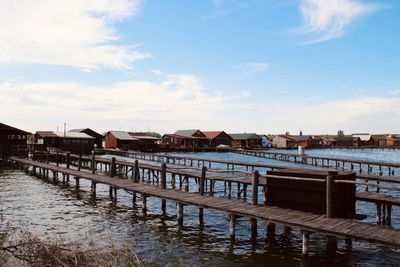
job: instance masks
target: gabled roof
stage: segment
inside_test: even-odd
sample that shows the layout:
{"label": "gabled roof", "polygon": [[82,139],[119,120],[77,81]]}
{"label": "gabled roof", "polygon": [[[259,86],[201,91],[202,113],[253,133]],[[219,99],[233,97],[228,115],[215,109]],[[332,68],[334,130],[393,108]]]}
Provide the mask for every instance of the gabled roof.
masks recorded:
{"label": "gabled roof", "polygon": [[216,138],[218,136],[223,133],[227,135],[231,140],[233,138],[228,134],[223,131],[203,131],[204,134],[207,138],[212,139]]}
{"label": "gabled roof", "polygon": [[305,141],[309,139],[310,137],[312,140],[312,136],[307,135],[304,135],[300,136],[292,136],[294,137],[296,142]]}
{"label": "gabled roof", "polygon": [[57,138],[58,136],[52,131],[36,131],[35,135],[37,135],[43,138]]}
{"label": "gabled roof", "polygon": [[68,131],[70,132],[85,133],[89,135],[90,136],[94,136],[92,137],[100,138],[104,136],[99,133],[89,128],[82,128],[80,129],[72,129]]}
{"label": "gabled roof", "polygon": [[90,128],[82,128],[80,129],[72,129],[68,131],[70,132],[82,132]]}
{"label": "gabled roof", "polygon": [[137,136],[137,133],[133,132],[128,132],[129,135],[139,140],[160,140],[160,138],[155,137],[147,135],[145,135],[141,133],[140,132]]}
{"label": "gabled roof", "polygon": [[138,139],[131,136],[131,135],[124,131],[109,131],[108,133],[107,131],[107,135],[109,133],[113,135],[116,139],[121,140],[126,140],[137,141]]}
{"label": "gabled roof", "polygon": [[340,136],[340,137],[338,136],[334,139],[337,141],[353,141],[362,140],[358,137],[354,137],[350,135],[346,135],[344,136]]}
{"label": "gabled roof", "polygon": [[235,140],[240,140],[257,139],[261,139],[263,138],[258,135],[254,133],[235,133],[233,134],[228,134]]}
{"label": "gabled roof", "polygon": [[27,132],[14,127],[1,123],[0,124],[0,131],[10,131],[14,132],[18,134],[26,135],[30,133]]}
{"label": "gabled roof", "polygon": [[200,131],[202,133],[199,129],[191,129],[189,130],[179,130],[174,133],[175,135],[179,135],[187,137],[192,137],[196,132]]}
{"label": "gabled roof", "polygon": [[84,133],[76,132],[54,132],[55,135],[60,138],[66,138],[83,139],[93,139],[95,138]]}
{"label": "gabled roof", "polygon": [[195,139],[195,137],[188,136],[190,137],[174,134],[165,134],[162,136],[162,140],[163,139],[168,136],[171,137],[182,139]]}
{"label": "gabled roof", "polygon": [[288,135],[280,134],[282,135],[278,135],[274,137],[278,137],[286,139],[290,141],[295,141],[296,140],[295,137]]}

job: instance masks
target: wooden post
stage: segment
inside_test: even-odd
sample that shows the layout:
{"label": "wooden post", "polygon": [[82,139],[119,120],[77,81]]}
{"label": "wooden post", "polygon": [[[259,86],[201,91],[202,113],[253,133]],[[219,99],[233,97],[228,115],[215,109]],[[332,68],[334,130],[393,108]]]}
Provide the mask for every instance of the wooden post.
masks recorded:
{"label": "wooden post", "polygon": [[254,170],[252,176],[252,204],[254,205],[258,205],[258,192],[259,178],[259,174],[258,170]]}
{"label": "wooden post", "polygon": [[381,224],[381,203],[376,203],[376,224]]}
{"label": "wooden post", "polygon": [[267,239],[269,239],[273,238],[275,234],[276,224],[271,222],[268,222],[267,225]]}
{"label": "wooden post", "polygon": [[95,174],[96,168],[95,153],[94,149],[92,152],[91,161],[91,168],[92,174]]}
{"label": "wooden post", "polygon": [[134,182],[137,182],[135,183],[139,182],[140,178],[139,180],[139,169],[138,160],[135,160],[134,167]]}
{"label": "wooden post", "polygon": [[[201,196],[204,196],[205,192],[205,186],[206,172],[207,168],[203,165],[201,169],[201,176],[199,180],[199,192]],[[201,206],[199,209],[199,221],[202,226],[204,223],[204,210]]]}
{"label": "wooden post", "polygon": [[82,154],[79,155],[78,167],[78,171],[80,171],[82,166]]}
{"label": "wooden post", "polygon": [[147,211],[147,196],[143,194],[142,195],[142,209],[143,213],[146,213]]}
{"label": "wooden post", "polygon": [[334,181],[334,176],[335,176],[339,173],[330,171],[329,170],[328,175],[326,178],[326,217],[328,218],[332,218],[333,214],[333,207]]}
{"label": "wooden post", "polygon": [[302,252],[303,256],[307,256],[308,255],[309,247],[309,238],[310,232],[304,230],[302,231],[303,233],[303,237],[302,248]]}
{"label": "wooden post", "polygon": [[59,166],[59,154],[57,150],[56,155],[56,166]]}
{"label": "wooden post", "polygon": [[70,154],[71,153],[67,152],[66,157],[66,168],[70,168]]}
{"label": "wooden post", "polygon": [[111,161],[110,170],[110,176],[113,177],[115,176],[116,160],[115,157],[112,157]]}
{"label": "wooden post", "polygon": [[[166,163],[162,163],[161,166],[161,180],[160,185],[161,183],[161,188],[166,189]],[[162,212],[164,216],[166,213],[166,200],[164,199],[162,199]]]}
{"label": "wooden post", "polygon": [[387,204],[386,207],[387,207],[387,211],[386,215],[387,215],[386,221],[386,225],[391,226],[391,222],[392,210],[392,204]]}
{"label": "wooden post", "polygon": [[177,220],[179,224],[182,224],[183,222],[183,204],[179,203],[177,203]]}
{"label": "wooden post", "polygon": [[235,232],[236,222],[236,218],[235,214],[230,214],[230,238],[231,240],[235,240]]}

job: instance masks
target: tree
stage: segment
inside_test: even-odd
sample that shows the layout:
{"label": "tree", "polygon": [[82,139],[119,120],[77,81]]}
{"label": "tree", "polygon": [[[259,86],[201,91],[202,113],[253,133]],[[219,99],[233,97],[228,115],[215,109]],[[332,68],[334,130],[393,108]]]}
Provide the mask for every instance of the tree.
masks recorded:
{"label": "tree", "polygon": [[299,135],[299,136],[303,136],[303,133],[301,129]]}
{"label": "tree", "polygon": [[338,130],[337,133],[338,138],[339,137],[343,137],[345,135],[343,130]]}
{"label": "tree", "polygon": [[286,131],[285,135],[290,135],[290,132],[288,131]]}

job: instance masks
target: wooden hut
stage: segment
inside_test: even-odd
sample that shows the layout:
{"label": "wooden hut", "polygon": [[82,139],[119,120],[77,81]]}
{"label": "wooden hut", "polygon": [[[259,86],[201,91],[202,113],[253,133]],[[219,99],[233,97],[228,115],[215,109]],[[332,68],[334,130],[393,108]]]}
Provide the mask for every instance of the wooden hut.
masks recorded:
{"label": "wooden hut", "polygon": [[233,138],[230,135],[223,131],[203,131],[204,134],[208,139],[209,137],[210,147],[216,147],[221,145],[226,146],[231,146]]}
{"label": "wooden hut", "polygon": [[22,149],[26,149],[27,147],[27,142],[28,136],[30,133],[2,123],[0,123],[0,156],[3,157],[10,155],[14,155],[15,154]]}
{"label": "wooden hut", "polygon": [[73,132],[84,133],[90,136],[95,138],[95,143],[97,148],[102,148],[102,145],[103,135],[89,128],[84,128],[80,129],[73,129],[69,130],[69,132]]}
{"label": "wooden hut", "polygon": [[110,131],[105,134],[105,148],[117,149],[126,150],[137,150],[138,148],[138,139],[133,137],[128,133],[124,131]]}
{"label": "wooden hut", "polygon": [[197,129],[193,129],[195,130],[179,130],[177,131],[173,134],[165,134],[162,138],[162,140],[163,144],[169,147],[180,148],[196,148],[209,147],[209,140],[204,133]]}
{"label": "wooden hut", "polygon": [[302,146],[306,148],[309,148],[314,146],[314,140],[312,136],[306,135],[301,135],[297,136],[294,136],[296,145],[298,148],[298,146]]}
{"label": "wooden hut", "polygon": [[254,133],[236,133],[234,134],[228,134],[233,138],[232,143],[232,147],[237,148],[250,148],[250,149],[254,148],[258,148],[262,147],[262,137]]}
{"label": "wooden hut", "polygon": [[95,137],[90,136],[84,133],[76,132],[63,132],[41,131],[37,131],[34,136],[35,137],[34,148],[38,150],[43,150],[54,149],[62,151],[68,151],[77,154],[90,154],[94,147],[95,143]]}
{"label": "wooden hut", "polygon": [[138,140],[138,150],[142,151],[151,152],[156,152],[160,150],[160,145],[161,139],[157,137],[151,136],[146,133],[138,132],[128,132],[132,137]]}
{"label": "wooden hut", "polygon": [[272,141],[272,145],[277,148],[291,149],[296,147],[296,140],[293,136],[287,135],[278,135],[274,137]]}

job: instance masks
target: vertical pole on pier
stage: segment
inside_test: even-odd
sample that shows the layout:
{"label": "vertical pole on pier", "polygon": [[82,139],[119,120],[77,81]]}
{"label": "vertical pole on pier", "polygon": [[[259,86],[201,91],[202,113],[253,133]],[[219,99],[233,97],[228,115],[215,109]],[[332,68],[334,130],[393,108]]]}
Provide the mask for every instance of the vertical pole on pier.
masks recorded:
{"label": "vertical pole on pier", "polygon": [[82,154],[79,155],[78,164],[78,171],[80,171],[82,166]]}
{"label": "vertical pole on pier", "polygon": [[134,167],[134,182],[137,182],[135,183],[139,182],[139,169],[138,160],[135,160]]}
{"label": "vertical pole on pier", "polygon": [[235,214],[230,214],[230,238],[233,242],[235,239],[235,232],[236,222],[236,218]]}
{"label": "vertical pole on pier", "polygon": [[147,196],[144,194],[142,194],[142,209],[143,213],[146,213],[147,211]]}
{"label": "vertical pole on pier", "polygon": [[304,230],[302,231],[303,233],[302,250],[302,252],[303,256],[307,256],[308,255],[309,247],[309,238],[310,232]]}
{"label": "vertical pole on pier", "polygon": [[179,224],[182,224],[183,222],[183,206],[184,208],[183,204],[179,203],[177,203],[177,220]]}
{"label": "vertical pole on pier", "polygon": [[115,176],[116,160],[115,157],[112,157],[111,161],[110,170],[110,176],[113,177]]}
{"label": "vertical pole on pier", "polygon": [[[201,176],[199,180],[199,192],[201,196],[204,196],[205,192],[205,188],[206,172],[207,168],[203,165],[201,169]],[[201,206],[199,209],[199,221],[202,226],[204,223],[204,210]]]}
{"label": "vertical pole on pier", "polygon": [[328,175],[326,178],[326,217],[328,218],[332,218],[333,214],[333,206],[334,182],[334,178],[338,173],[339,172],[330,171],[329,170]]}
{"label": "vertical pole on pier", "polygon": [[71,153],[67,152],[66,157],[66,168],[70,168],[70,154]]}
{"label": "vertical pole on pier", "polygon": [[382,207],[381,203],[376,203],[376,224],[381,224],[381,205]]}
{"label": "vertical pole on pier", "polygon": [[[252,174],[252,204],[254,205],[258,205],[258,194],[259,178],[259,174],[258,170],[254,170]],[[255,240],[256,240],[257,236],[257,219],[253,218],[251,218],[251,231],[252,239]]]}
{"label": "vertical pole on pier", "polygon": [[[166,189],[166,163],[162,163],[161,166],[161,188]],[[166,200],[164,199],[162,199],[162,204],[161,206],[163,215],[167,214],[166,213]]]}
{"label": "vertical pole on pier", "polygon": [[91,157],[91,168],[92,174],[94,174],[96,170],[96,165],[95,156],[95,152],[93,149]]}

